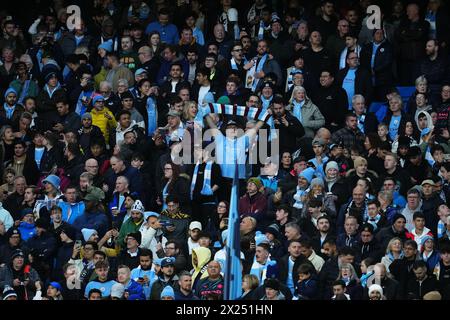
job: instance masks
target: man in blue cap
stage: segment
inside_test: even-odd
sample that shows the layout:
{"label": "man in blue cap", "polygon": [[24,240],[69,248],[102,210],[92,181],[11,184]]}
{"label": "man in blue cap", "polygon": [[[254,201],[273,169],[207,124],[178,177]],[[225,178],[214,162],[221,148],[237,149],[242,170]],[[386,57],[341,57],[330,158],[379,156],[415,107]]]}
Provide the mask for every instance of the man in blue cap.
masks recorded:
{"label": "man in blue cap", "polygon": [[174,269],[175,258],[171,257],[166,257],[161,260],[161,269],[158,275],[158,279],[153,284],[150,295],[150,300],[160,300],[162,292],[166,286],[170,286],[173,288],[178,289],[179,287],[178,281],[179,279],[177,275],[175,274]]}

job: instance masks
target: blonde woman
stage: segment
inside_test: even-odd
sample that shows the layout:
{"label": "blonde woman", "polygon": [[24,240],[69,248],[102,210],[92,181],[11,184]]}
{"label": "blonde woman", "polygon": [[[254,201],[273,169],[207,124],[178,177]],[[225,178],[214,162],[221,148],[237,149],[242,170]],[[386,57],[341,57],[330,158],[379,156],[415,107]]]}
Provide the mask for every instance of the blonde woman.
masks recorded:
{"label": "blonde woman", "polygon": [[381,263],[385,265],[387,272],[391,272],[389,270],[390,263],[391,264],[394,260],[403,258],[403,254],[402,243],[401,239],[397,237],[391,239],[388,244],[386,249],[386,253],[384,257],[381,259]]}
{"label": "blonde woman", "polygon": [[346,293],[350,296],[351,300],[362,300],[363,296],[363,288],[360,283],[360,279],[359,279],[355,270],[352,264],[348,263],[342,263],[339,269],[339,277],[335,280],[341,280],[345,282],[346,288]]}
{"label": "blonde woman", "polygon": [[185,128],[189,129],[190,128],[194,128],[194,125],[199,125],[197,126],[203,127],[203,120],[200,113],[199,114],[199,109],[197,103],[194,101],[185,101],[183,104],[182,118],[182,122],[185,124]]}
{"label": "blonde woman", "polygon": [[240,300],[249,300],[254,299],[252,296],[252,292],[259,286],[259,282],[258,277],[252,274],[247,274],[243,276],[242,281],[242,288],[243,292],[242,296],[237,299]]}
{"label": "blonde woman", "polygon": [[290,100],[289,109],[294,116],[301,122],[305,130],[305,136],[313,138],[316,130],[324,126],[325,122],[325,119],[318,107],[314,104],[312,102],[306,94],[306,90],[301,86],[296,86],[293,90],[292,95]]}

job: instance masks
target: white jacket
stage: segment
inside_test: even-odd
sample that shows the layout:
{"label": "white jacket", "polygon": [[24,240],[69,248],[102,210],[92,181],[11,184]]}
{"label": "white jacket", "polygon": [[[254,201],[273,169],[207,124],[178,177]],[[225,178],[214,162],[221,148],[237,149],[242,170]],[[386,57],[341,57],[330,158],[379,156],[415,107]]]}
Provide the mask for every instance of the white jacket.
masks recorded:
{"label": "white jacket", "polygon": [[14,222],[12,217],[10,213],[5,209],[4,209],[2,204],[0,201],[0,221],[2,221],[5,226],[5,230],[6,232],[13,226]]}
{"label": "white jacket", "polygon": [[[147,225],[146,224],[142,224],[139,230],[141,233],[142,238],[140,247],[148,249],[152,251],[154,257],[157,257],[157,251],[156,249],[157,241],[155,238],[156,233],[157,235],[157,230],[156,230],[151,227],[147,227]],[[166,237],[163,236],[161,242],[163,247],[164,247],[167,241]]]}

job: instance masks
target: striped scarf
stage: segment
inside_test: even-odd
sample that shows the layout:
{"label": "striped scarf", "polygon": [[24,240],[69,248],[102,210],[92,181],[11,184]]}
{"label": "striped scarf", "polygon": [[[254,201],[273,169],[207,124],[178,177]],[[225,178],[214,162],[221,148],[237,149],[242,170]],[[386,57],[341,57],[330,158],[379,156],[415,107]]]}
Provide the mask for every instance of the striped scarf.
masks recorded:
{"label": "striped scarf", "polygon": [[[208,161],[206,164],[204,173],[203,186],[201,192],[202,195],[209,196],[213,195],[213,193],[211,185],[211,177],[212,161]],[[200,163],[197,163],[194,170],[191,186],[191,198],[193,201],[193,194],[197,178]]]}
{"label": "striped scarf", "polygon": [[259,282],[259,283],[263,283],[266,278],[267,268],[270,264],[269,262],[271,261],[271,260],[269,256],[265,264],[263,265],[256,261],[256,258],[255,258],[251,268],[250,274],[254,275],[258,278]]}
{"label": "striped scarf", "polygon": [[380,220],[382,215],[378,214],[374,217],[376,218],[369,218],[367,222],[368,223],[372,225],[374,229],[374,231],[377,230],[378,226],[377,224]]}
{"label": "striped scarf", "polygon": [[303,203],[301,198],[309,192],[309,188],[305,190],[300,189],[297,185],[296,191],[297,190],[294,196],[293,197],[295,201],[293,207],[297,209],[302,209],[303,207]]}
{"label": "striped scarf", "polygon": [[271,116],[266,109],[265,112],[263,109],[251,107],[233,105],[229,105],[214,103],[209,103],[202,108],[202,114],[205,115],[212,113],[239,116],[253,118],[251,119],[267,122]]}

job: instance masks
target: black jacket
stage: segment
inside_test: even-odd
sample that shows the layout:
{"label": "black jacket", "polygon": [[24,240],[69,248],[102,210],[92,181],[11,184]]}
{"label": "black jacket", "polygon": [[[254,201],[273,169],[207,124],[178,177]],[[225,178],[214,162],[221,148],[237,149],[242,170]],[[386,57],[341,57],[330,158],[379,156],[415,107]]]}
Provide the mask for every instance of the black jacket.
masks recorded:
{"label": "black jacket", "polygon": [[389,267],[390,272],[399,283],[399,296],[403,299],[407,298],[407,287],[410,281],[415,281],[415,276],[413,272],[412,268],[416,260],[409,260],[405,258],[397,259],[393,261]]}
{"label": "black jacket", "polygon": [[[329,87],[317,86],[313,86],[312,93],[310,97],[314,104],[316,104],[320,111],[323,115],[325,119],[325,127],[333,131],[338,128],[344,126],[345,118],[345,113],[348,112],[348,99],[346,91],[342,87],[337,85],[334,83]],[[331,123],[335,123],[339,126],[331,126]]]}
{"label": "black jacket", "polygon": [[431,291],[436,291],[438,288],[438,282],[435,276],[433,275],[428,275],[426,279],[421,282],[420,282],[415,279],[410,279],[407,285],[407,296],[406,298],[410,300],[423,299],[424,295]]}
{"label": "black jacket", "polygon": [[[355,75],[355,81],[354,94],[362,94],[365,98],[366,105],[370,105],[372,101],[373,97],[373,89],[371,76],[369,72],[361,66],[356,69]],[[345,68],[340,70],[336,77],[336,81],[338,85],[342,87],[345,78],[349,70],[349,66]]]}
{"label": "black jacket", "polygon": [[388,86],[392,85],[393,81],[393,77],[392,66],[394,59],[394,50],[392,45],[386,40],[384,40],[377,49],[375,56],[374,65],[372,69],[371,63],[373,47],[373,43],[371,42],[364,45],[361,51],[360,56],[360,60],[361,66],[368,70],[372,70],[375,77],[375,86]]}
{"label": "black jacket", "polygon": [[297,271],[299,266],[303,264],[309,264],[313,267],[312,270],[316,270],[312,264],[305,256],[301,255],[295,260],[294,265],[292,270],[290,270],[288,270],[289,263],[289,259],[290,255],[288,254],[287,254],[277,261],[279,269],[279,273],[278,278],[283,284],[286,284],[289,272],[290,271],[292,272],[292,274],[294,285],[297,283],[298,279],[298,275]]}
{"label": "black jacket", "polygon": [[279,129],[279,137],[278,135],[279,142],[279,146],[280,152],[287,151],[293,153],[297,149],[297,145],[296,140],[304,136],[305,131],[302,125],[299,120],[290,113],[291,112],[286,111],[286,119],[290,125],[286,126],[280,122],[280,124],[275,124],[275,129]]}

